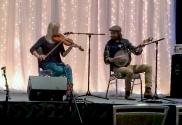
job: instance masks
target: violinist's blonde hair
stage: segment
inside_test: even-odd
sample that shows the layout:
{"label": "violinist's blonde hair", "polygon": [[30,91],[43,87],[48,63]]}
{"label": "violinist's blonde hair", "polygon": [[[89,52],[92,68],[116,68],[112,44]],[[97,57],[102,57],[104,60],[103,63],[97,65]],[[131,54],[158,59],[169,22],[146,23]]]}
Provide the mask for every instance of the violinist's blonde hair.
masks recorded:
{"label": "violinist's blonde hair", "polygon": [[50,22],[48,26],[47,31],[46,37],[47,39],[51,39],[52,37],[52,35],[58,34],[59,30],[58,32],[55,33],[54,30],[56,28],[58,28],[58,31],[60,27],[60,24],[57,22]]}

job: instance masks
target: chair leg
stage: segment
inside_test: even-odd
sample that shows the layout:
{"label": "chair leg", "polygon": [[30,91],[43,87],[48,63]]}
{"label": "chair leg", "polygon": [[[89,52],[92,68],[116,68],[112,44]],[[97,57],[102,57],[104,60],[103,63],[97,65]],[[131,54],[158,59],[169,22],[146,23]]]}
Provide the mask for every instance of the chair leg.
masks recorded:
{"label": "chair leg", "polygon": [[130,93],[131,91],[131,95],[132,94],[134,86],[135,80],[134,78],[131,82],[132,86],[131,89]]}
{"label": "chair leg", "polygon": [[118,95],[118,80],[116,78],[116,98]]}
{"label": "chair leg", "polygon": [[140,78],[141,90],[141,102],[143,99],[143,86],[142,79]]}
{"label": "chair leg", "polygon": [[106,92],[106,94],[105,98],[107,98],[109,89],[110,83],[112,81],[109,80]]}

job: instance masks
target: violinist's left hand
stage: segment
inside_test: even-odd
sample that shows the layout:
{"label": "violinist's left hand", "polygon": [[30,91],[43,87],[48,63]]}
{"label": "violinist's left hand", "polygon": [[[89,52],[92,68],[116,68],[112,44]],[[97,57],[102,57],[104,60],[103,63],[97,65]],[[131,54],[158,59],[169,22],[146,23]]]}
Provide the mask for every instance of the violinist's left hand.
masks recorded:
{"label": "violinist's left hand", "polygon": [[78,47],[78,45],[73,43],[72,45],[71,43],[71,47]]}

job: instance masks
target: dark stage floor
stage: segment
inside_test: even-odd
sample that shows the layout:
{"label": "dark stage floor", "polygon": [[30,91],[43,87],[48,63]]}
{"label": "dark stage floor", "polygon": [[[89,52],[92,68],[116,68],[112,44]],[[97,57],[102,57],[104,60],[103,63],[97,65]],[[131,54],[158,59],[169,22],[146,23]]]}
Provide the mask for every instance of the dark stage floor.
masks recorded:
{"label": "dark stage floor", "polygon": [[[3,119],[13,119],[30,120],[34,119],[37,120],[54,119],[58,119],[65,122],[68,121],[74,121],[74,123],[80,123],[80,121],[78,113],[76,109],[76,104],[75,106],[74,101],[72,104],[68,102],[64,101],[29,101],[28,96],[26,93],[10,93],[10,99],[8,103],[5,102],[5,92],[1,91],[0,94],[0,118]],[[122,97],[121,96],[116,98],[111,96],[109,100],[105,99],[98,98],[90,96],[81,97],[77,99],[76,98],[76,103],[83,121],[86,124],[92,124],[100,122],[105,122],[108,124],[112,125],[113,123],[113,106],[118,105],[132,105],[141,106],[145,105],[150,106],[160,106],[164,105],[169,106],[169,115],[167,116],[166,123],[165,125],[175,125],[176,115],[176,107],[182,105],[182,99],[178,99],[166,98],[172,101],[162,100],[157,100],[162,102],[163,103],[149,102],[141,102],[139,96],[140,95],[133,95],[136,99],[135,101],[131,100],[126,100]],[[103,96],[103,94],[99,94],[99,96]]]}

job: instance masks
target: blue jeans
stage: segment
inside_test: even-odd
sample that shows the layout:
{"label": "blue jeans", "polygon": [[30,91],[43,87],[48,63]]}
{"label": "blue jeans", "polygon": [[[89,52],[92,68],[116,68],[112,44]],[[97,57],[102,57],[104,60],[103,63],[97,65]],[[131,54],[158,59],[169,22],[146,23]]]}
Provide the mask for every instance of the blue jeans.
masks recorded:
{"label": "blue jeans", "polygon": [[67,78],[68,85],[69,84],[73,84],[72,71],[71,67],[68,65],[64,65],[66,64],[60,63],[49,62],[47,63],[43,66],[44,71],[45,70],[51,70],[53,72],[53,76],[66,76]]}

